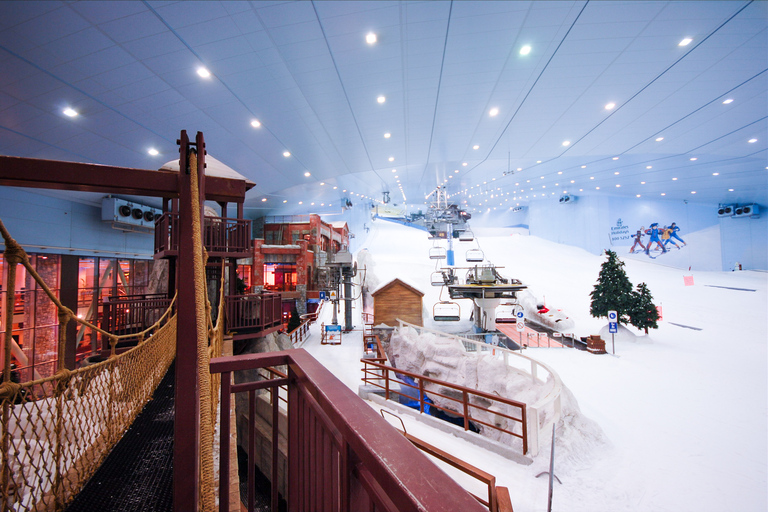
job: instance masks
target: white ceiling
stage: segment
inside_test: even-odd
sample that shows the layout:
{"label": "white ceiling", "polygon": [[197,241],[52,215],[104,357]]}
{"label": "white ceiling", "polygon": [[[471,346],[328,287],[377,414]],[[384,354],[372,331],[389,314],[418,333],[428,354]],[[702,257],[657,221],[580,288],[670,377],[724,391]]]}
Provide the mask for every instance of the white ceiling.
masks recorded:
{"label": "white ceiling", "polygon": [[[386,190],[395,202],[416,203],[441,183],[455,199],[477,207],[486,191],[515,204],[563,194],[607,194],[705,202],[765,202],[768,191],[768,2],[760,1],[603,1],[438,1],[158,2],[152,1],[0,2],[0,154],[154,169],[178,155],[176,143],[180,130],[203,131],[209,153],[258,184],[247,195],[248,215],[339,211],[341,197],[379,199]],[[201,64],[213,74],[206,80],[195,74]],[[378,42],[370,46],[364,40],[369,31],[377,34]],[[75,119],[62,114],[67,106],[80,112]],[[529,56],[519,55],[524,44],[532,46]],[[686,36],[693,40],[688,46],[677,45]],[[249,126],[257,118],[262,127]]]}

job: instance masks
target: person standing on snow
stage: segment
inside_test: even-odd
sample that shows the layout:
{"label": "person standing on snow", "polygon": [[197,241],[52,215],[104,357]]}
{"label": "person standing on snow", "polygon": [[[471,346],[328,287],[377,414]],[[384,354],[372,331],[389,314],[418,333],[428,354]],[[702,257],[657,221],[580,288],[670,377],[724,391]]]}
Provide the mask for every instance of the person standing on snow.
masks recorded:
{"label": "person standing on snow", "polygon": [[649,255],[650,248],[652,243],[656,242],[657,247],[661,249],[663,253],[667,252],[660,240],[659,235],[660,229],[659,231],[658,223],[652,223],[646,233],[650,235],[650,239],[646,248],[645,252]]}
{"label": "person standing on snow", "polygon": [[641,240],[643,235],[644,235],[645,230],[644,226],[639,229],[634,237],[634,243],[630,250],[630,254],[634,252],[635,247],[640,244],[641,250],[645,250],[646,248],[643,244]]}
{"label": "person standing on snow", "polygon": [[678,241],[682,242],[683,246],[688,245],[685,241],[681,239],[677,233],[680,229],[676,224],[674,221],[670,226],[671,231],[670,233],[670,237],[673,238],[677,239]]}

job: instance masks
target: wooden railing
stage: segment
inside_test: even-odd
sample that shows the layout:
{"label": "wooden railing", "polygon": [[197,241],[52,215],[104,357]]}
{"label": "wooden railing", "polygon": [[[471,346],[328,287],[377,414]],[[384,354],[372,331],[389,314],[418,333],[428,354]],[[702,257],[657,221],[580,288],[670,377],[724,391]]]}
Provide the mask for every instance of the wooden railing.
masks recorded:
{"label": "wooden railing", "polygon": [[[392,396],[403,397],[410,401],[415,400],[418,404],[419,412],[423,413],[430,408],[435,408],[452,417],[459,417],[465,431],[470,429],[471,424],[477,425],[506,434],[522,441],[522,454],[528,454],[528,443],[526,413],[526,404],[455,384],[399,369],[364,358],[363,379],[363,384],[383,390],[385,399],[389,400]],[[474,411],[484,411],[496,417],[507,419],[514,425],[519,425],[521,431],[510,430],[480,419]],[[498,410],[498,405],[505,405],[518,411],[517,417]],[[430,385],[429,395],[444,403],[451,403],[451,407],[440,405],[426,395],[426,385]],[[416,393],[405,393],[397,390],[404,387],[414,390]],[[413,385],[404,381],[404,375],[417,383]],[[479,405],[483,403],[491,403],[487,406]],[[497,405],[497,409],[492,410],[493,405]],[[438,389],[448,390],[441,393]]]}
{"label": "wooden railing", "polygon": [[[482,505],[437,467],[353,392],[303,349],[288,351],[217,358],[210,362],[211,373],[221,373],[221,411],[229,411],[232,405],[231,393],[242,392],[249,393],[250,415],[253,419],[257,389],[269,389],[272,412],[272,425],[278,426],[280,413],[277,386],[288,386],[287,419],[287,480],[285,498],[288,511],[354,511],[371,510],[392,512],[410,510],[481,512],[485,510]],[[219,511],[229,511],[230,414],[221,414]],[[287,376],[232,385],[232,371],[287,365]],[[278,464],[279,428],[271,428],[272,465],[270,478],[272,486],[272,511],[278,511]],[[249,424],[249,439],[254,439],[256,426],[252,420]],[[253,480],[254,464],[249,462],[249,481]],[[249,485],[249,502],[253,501],[254,486]]]}
{"label": "wooden railing", "polygon": [[249,331],[252,335],[252,331],[266,331],[275,330],[282,325],[282,299],[279,293],[263,292],[258,294],[234,295],[225,297],[226,319],[226,326],[228,331]]}
{"label": "wooden railing", "polygon": [[534,383],[546,386],[538,401],[527,406],[528,444],[530,456],[535,457],[538,453],[540,435],[551,429],[551,425],[560,419],[562,382],[558,374],[550,367],[544,363],[515,351],[496,346],[461,336],[451,335],[398,320],[401,328],[405,326],[415,329],[419,333],[426,332],[435,334],[439,336],[456,338],[460,341],[468,352],[479,352],[503,361],[507,365],[528,374]]}
{"label": "wooden railing", "polygon": [[[219,257],[242,258],[251,256],[252,241],[251,236],[251,220],[216,217],[206,217],[202,230],[203,243],[210,257]],[[179,218],[178,213],[165,212],[155,223],[155,254],[161,255],[161,257],[178,256],[179,244]]]}
{"label": "wooden railing", "polygon": [[164,314],[171,303],[172,299],[165,294],[148,294],[144,295],[133,295],[104,298],[100,328],[113,334],[130,334],[142,331],[153,324]]}

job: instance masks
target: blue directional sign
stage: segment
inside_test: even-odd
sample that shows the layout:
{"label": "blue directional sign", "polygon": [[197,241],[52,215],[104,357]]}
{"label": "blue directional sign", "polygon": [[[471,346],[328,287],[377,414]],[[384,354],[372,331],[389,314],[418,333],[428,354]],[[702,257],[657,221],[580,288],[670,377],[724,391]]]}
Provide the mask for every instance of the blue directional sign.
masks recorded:
{"label": "blue directional sign", "polygon": [[522,319],[524,319],[524,311],[522,310],[520,310],[516,312],[516,314],[517,318]]}
{"label": "blue directional sign", "polygon": [[618,331],[618,323],[616,322],[609,322],[609,333],[617,333]]}

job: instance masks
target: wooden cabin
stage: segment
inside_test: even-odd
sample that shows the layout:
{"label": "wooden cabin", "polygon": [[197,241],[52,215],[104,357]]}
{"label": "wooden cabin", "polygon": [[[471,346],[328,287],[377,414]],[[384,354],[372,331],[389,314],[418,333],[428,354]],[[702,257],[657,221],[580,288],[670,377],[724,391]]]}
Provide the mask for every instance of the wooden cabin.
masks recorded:
{"label": "wooden cabin", "polygon": [[398,326],[397,318],[416,325],[423,326],[423,293],[400,280],[396,278],[372,293],[374,305],[374,325],[385,324],[392,327]]}

